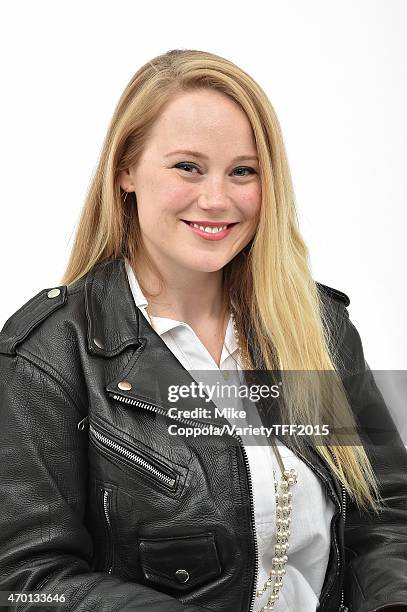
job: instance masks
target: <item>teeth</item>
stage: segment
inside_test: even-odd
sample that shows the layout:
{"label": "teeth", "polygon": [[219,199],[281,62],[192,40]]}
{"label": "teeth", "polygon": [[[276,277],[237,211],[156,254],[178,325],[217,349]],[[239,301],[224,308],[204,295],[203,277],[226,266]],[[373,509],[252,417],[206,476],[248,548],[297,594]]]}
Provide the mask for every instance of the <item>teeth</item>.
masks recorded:
{"label": "teeth", "polygon": [[194,223],[191,223],[190,225],[203,231],[207,233],[217,233],[226,229],[227,227],[227,225],[220,227],[208,227],[200,226]]}

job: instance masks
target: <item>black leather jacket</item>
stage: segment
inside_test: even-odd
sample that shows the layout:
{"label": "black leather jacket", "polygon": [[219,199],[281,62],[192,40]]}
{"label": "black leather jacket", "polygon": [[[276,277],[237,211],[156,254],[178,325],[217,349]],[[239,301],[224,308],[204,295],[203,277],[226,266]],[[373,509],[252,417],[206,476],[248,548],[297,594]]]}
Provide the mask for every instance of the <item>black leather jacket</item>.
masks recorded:
{"label": "black leather jacket", "polygon": [[[141,612],[247,612],[253,610],[257,568],[256,545],[250,473],[246,450],[236,436],[218,436],[210,447],[202,438],[178,438],[184,442],[173,445],[162,420],[169,405],[157,398],[156,383],[162,372],[179,384],[192,382],[190,376],[135,306],[122,259],[102,261],[74,285],[42,290],[9,318],[0,334],[1,459],[0,464],[0,589],[64,595],[66,601],[59,609],[74,611],[129,610]],[[331,524],[331,552],[320,600],[320,612],[344,610],[371,612],[393,605],[407,605],[407,454],[398,435],[390,444],[374,447],[373,463],[381,483],[381,494],[389,506],[379,517],[360,515],[318,454],[304,456],[337,508]],[[348,318],[348,296],[319,284],[334,324],[336,348],[348,362],[367,369],[358,332]],[[384,423],[390,422],[386,406],[371,376],[357,391],[359,405],[379,410]],[[18,604],[17,609],[31,609],[30,603]]]}

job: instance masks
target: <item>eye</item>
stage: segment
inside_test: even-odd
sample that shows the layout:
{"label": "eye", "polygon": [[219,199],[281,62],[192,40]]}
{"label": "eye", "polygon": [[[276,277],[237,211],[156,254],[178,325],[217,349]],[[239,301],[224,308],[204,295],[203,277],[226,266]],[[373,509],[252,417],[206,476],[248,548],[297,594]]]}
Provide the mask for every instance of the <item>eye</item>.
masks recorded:
{"label": "eye", "polygon": [[249,167],[238,167],[240,168],[236,168],[234,171],[240,170],[244,170],[249,171],[249,175],[247,173],[246,175],[240,174],[237,176],[247,176],[251,175],[256,173],[256,172],[253,168]]}
{"label": "eye", "polygon": [[[179,162],[173,167],[179,168],[187,172],[192,173],[190,172],[189,172],[188,168],[197,169],[198,171],[198,167],[196,165],[189,162]],[[236,176],[242,177],[249,176],[255,174],[256,174],[256,170],[254,168],[248,167],[238,167],[233,170],[233,172],[240,171],[245,171],[249,173],[247,174],[239,174]]]}
{"label": "eye", "polygon": [[[197,166],[188,162],[178,162],[174,167],[179,168],[188,172],[188,170],[185,170],[185,167],[190,167],[197,169]],[[190,171],[189,173],[191,173]]]}

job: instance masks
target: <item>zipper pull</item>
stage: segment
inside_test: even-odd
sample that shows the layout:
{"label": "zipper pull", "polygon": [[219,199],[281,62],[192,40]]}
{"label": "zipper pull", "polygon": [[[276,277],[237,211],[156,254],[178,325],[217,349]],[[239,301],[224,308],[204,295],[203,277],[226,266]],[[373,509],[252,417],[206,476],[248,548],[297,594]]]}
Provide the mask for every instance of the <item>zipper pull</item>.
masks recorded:
{"label": "zipper pull", "polygon": [[85,429],[87,424],[88,424],[89,416],[86,416],[86,417],[79,422],[78,422],[77,426],[78,430],[82,431],[83,430]]}

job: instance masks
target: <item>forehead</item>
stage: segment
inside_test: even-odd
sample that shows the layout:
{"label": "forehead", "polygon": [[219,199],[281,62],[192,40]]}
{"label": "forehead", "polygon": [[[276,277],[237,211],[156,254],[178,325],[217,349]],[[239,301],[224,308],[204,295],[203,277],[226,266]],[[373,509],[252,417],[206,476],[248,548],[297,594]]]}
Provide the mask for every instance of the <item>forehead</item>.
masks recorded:
{"label": "forehead", "polygon": [[245,113],[236,102],[224,94],[215,90],[202,90],[183,92],[171,98],[163,108],[151,131],[151,138],[157,142],[166,141],[176,142],[181,146],[192,145],[198,141],[202,144],[227,140],[230,145],[249,146],[251,151],[255,153],[254,139],[250,122]]}

